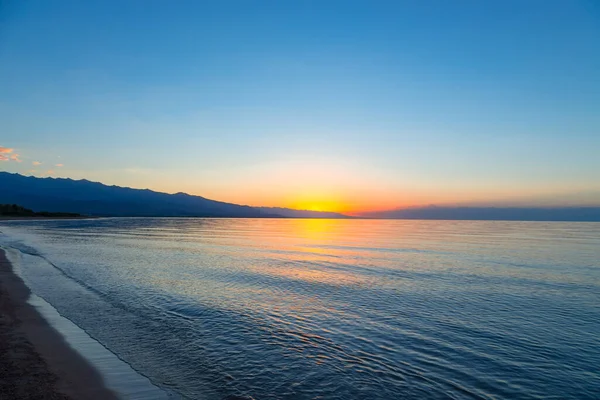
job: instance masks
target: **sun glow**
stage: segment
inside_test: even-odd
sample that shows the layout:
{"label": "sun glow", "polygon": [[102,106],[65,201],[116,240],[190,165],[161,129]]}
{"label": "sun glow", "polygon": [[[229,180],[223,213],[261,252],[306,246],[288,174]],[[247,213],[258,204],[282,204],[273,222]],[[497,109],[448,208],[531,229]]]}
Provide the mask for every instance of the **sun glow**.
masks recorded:
{"label": "sun glow", "polygon": [[[301,204],[297,206],[298,209],[302,209],[310,211],[324,212],[329,211],[334,211],[331,209],[335,207],[326,206],[325,204],[316,203],[311,203],[307,204],[304,204],[306,205]],[[336,209],[339,207],[334,208]]]}
{"label": "sun glow", "polygon": [[336,199],[300,199],[289,203],[290,208],[301,210],[315,211],[322,212],[337,212],[342,213],[348,210],[344,203]]}

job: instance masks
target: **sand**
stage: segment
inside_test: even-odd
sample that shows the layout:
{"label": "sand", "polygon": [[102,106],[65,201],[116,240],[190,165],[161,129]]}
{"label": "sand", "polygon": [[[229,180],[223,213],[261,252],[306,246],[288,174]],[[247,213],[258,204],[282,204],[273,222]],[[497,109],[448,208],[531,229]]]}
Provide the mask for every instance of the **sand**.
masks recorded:
{"label": "sand", "polygon": [[14,272],[4,253],[0,248],[0,400],[35,399],[117,399],[116,395],[105,387],[102,377],[87,361],[67,344],[62,336],[51,327],[27,301],[30,291],[19,277]]}

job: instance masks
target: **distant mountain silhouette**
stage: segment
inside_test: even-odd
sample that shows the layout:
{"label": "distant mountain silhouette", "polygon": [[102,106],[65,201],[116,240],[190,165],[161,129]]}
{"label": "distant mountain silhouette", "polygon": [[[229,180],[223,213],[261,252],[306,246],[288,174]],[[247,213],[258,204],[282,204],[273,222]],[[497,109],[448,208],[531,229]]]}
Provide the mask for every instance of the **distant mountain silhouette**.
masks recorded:
{"label": "distant mountain silhouette", "polygon": [[343,214],[332,212],[327,212],[304,210],[298,210],[285,208],[273,207],[258,207],[259,210],[265,213],[270,214],[274,214],[289,218],[331,218],[335,219],[340,218],[353,218]]}
{"label": "distant mountain silhouette", "polygon": [[[276,213],[270,209],[263,209],[211,200],[198,196],[189,195],[184,193],[170,194],[144,189],[136,189],[106,185],[86,180],[77,180],[58,178],[44,178],[30,177],[0,171],[0,203],[15,204],[38,211],[78,213],[95,216],[145,216],[248,217],[252,218],[269,217],[303,217],[307,214],[293,210],[281,209]],[[309,212],[311,217],[318,217],[319,213]],[[322,217],[331,218],[331,214],[327,213]]]}
{"label": "distant mountain silhouette", "polygon": [[210,200],[197,196],[191,196],[183,193],[169,194],[152,191],[106,185],[86,180],[77,180],[57,178],[38,178],[0,172],[0,203],[15,203],[34,210],[43,210],[53,212],[72,212],[89,215],[106,216],[191,216],[214,217],[263,217],[267,215],[251,207],[226,203]]}
{"label": "distant mountain silhouette", "polygon": [[600,207],[538,207],[446,207],[428,206],[430,207],[409,208],[385,211],[365,213],[361,214],[362,217],[371,218],[402,219],[428,219],[451,220],[477,220],[542,221],[600,221]]}
{"label": "distant mountain silhouette", "polygon": [[[157,192],[151,190],[112,186],[86,180],[77,180],[58,178],[37,178],[4,172],[0,172],[0,204],[17,204],[31,210],[55,213],[76,213],[93,216],[105,216],[238,217],[256,218],[271,217],[300,218],[350,218],[338,213],[263,207],[253,207],[222,202],[182,193],[172,194]],[[552,208],[540,207],[444,207],[431,206],[427,207],[409,208],[360,214],[366,218],[413,219],[469,220],[513,220],[536,221],[600,221],[600,207],[556,207]]]}

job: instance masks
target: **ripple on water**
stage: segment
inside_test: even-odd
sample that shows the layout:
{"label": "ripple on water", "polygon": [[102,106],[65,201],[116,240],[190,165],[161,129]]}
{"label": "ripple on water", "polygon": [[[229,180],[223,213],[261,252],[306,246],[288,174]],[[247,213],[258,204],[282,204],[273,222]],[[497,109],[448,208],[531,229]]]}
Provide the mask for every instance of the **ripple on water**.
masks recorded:
{"label": "ripple on water", "polygon": [[595,398],[600,391],[600,308],[600,224],[427,221],[138,219],[134,218],[80,221],[4,222],[2,242],[21,250],[24,277],[35,292],[156,384],[191,398],[224,399],[326,398],[330,399],[419,398]]}

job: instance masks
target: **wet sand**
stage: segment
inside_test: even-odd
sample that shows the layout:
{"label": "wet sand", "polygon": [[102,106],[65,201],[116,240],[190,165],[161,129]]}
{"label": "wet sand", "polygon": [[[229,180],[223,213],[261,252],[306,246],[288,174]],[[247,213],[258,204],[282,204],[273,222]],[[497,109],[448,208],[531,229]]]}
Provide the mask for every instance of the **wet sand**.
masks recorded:
{"label": "wet sand", "polygon": [[105,387],[102,377],[84,358],[67,344],[62,336],[47,323],[31,304],[27,303],[30,291],[19,277],[14,272],[4,253],[0,248],[0,400],[9,399],[117,399],[116,395]]}
{"label": "wet sand", "polygon": [[103,217],[91,216],[10,216],[0,215],[0,221],[6,220],[11,221],[17,220],[15,221],[29,220],[33,221],[40,220],[63,220],[94,219],[98,219]]}

